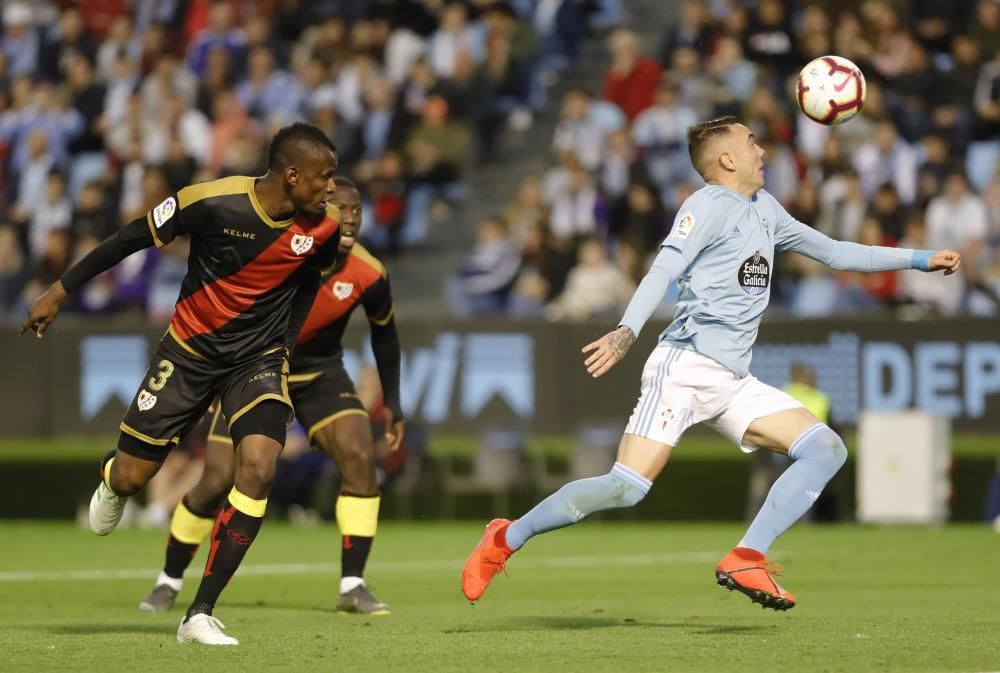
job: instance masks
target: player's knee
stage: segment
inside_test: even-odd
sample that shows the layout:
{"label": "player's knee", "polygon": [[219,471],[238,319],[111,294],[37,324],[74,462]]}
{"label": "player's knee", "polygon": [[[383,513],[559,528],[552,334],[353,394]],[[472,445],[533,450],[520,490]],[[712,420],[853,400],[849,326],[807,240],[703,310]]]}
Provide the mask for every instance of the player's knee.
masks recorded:
{"label": "player's knee", "polygon": [[831,439],[830,440],[831,462],[835,464],[838,471],[847,461],[848,455],[848,451],[842,438],[836,433],[830,430]]}
{"label": "player's knee", "polygon": [[809,429],[794,443],[789,452],[790,456],[796,460],[807,460],[822,464],[827,467],[832,474],[839,471],[847,461],[848,451],[841,437],[827,426],[823,425]]}
{"label": "player's knee", "polygon": [[341,444],[337,457],[341,463],[340,468],[345,475],[349,473],[358,474],[374,472],[375,463],[374,458],[374,448],[371,442],[357,438],[353,438],[349,441]]}
{"label": "player's knee", "polygon": [[260,493],[266,494],[269,490],[274,478],[277,455],[273,457],[260,455],[261,456],[249,456],[243,459],[238,467],[236,485],[242,492],[253,497]]}

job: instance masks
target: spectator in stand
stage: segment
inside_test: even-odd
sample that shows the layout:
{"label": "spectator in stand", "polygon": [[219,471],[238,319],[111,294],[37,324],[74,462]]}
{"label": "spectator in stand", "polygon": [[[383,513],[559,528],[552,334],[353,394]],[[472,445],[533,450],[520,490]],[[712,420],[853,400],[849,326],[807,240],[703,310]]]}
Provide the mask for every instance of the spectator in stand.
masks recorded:
{"label": "spectator in stand", "polygon": [[990,229],[987,210],[982,199],[970,190],[967,178],[962,170],[954,170],[945,177],[943,193],[929,202],[926,214],[927,240],[933,246],[947,244],[949,248],[958,251],[964,258],[959,272],[969,287],[975,284],[991,261],[988,240]]}
{"label": "spectator in stand", "polygon": [[699,121],[695,112],[680,101],[680,88],[671,80],[665,80],[657,89],[654,104],[638,115],[632,127],[632,137],[637,147],[641,149],[651,178],[663,195],[679,183],[692,177],[693,171],[687,148],[687,129]]}
{"label": "spectator in stand", "polygon": [[603,98],[616,104],[630,121],[635,120],[638,115],[653,104],[656,90],[662,74],[661,66],[653,59],[643,54],[638,34],[620,27],[612,32],[608,39],[608,47],[611,54],[611,64],[605,75]]}
{"label": "spectator in stand", "polygon": [[576,321],[620,315],[635,290],[635,285],[625,272],[611,261],[601,243],[595,239],[588,239],[579,244],[578,263],[569,273],[565,289],[545,310],[545,317],[550,320],[561,321]]}
{"label": "spectator in stand", "polygon": [[718,41],[715,51],[709,58],[706,71],[711,75],[714,85],[712,90],[713,116],[724,116],[728,114],[739,116],[743,105],[749,100],[756,87],[757,76],[755,67],[744,55],[740,42],[732,36],[722,36]]}
{"label": "spectator in stand", "polygon": [[515,315],[523,317],[538,317],[542,315],[546,305],[557,297],[563,290],[574,260],[569,248],[555,240],[544,223],[540,223],[525,230],[521,244],[521,265],[512,293],[510,303],[510,311]]}
{"label": "spectator in stand", "polygon": [[910,144],[900,137],[894,123],[888,120],[878,122],[874,138],[862,145],[854,155],[854,167],[860,176],[862,187],[866,195],[870,197],[881,184],[888,182],[894,186],[902,202],[907,205],[913,203],[916,197],[917,157],[916,152]]}
{"label": "spectator in stand", "polygon": [[542,52],[540,68],[547,83],[554,84],[558,74],[570,67],[579,54],[579,44],[586,27],[586,20],[584,4],[578,0],[536,0],[532,23],[542,42]]}
{"label": "spectator in stand", "polygon": [[451,2],[445,8],[441,16],[440,26],[428,42],[428,58],[432,69],[438,77],[449,78],[455,73],[456,61],[460,53],[464,53],[476,64],[481,63],[485,58],[484,37],[479,27],[470,24],[468,20],[468,10],[463,2]]}
{"label": "spectator in stand", "polygon": [[[520,182],[516,198],[504,211],[503,215],[509,226],[512,237],[516,244],[523,246],[528,233],[537,231],[547,227],[548,210],[544,201],[542,192],[541,181],[537,175],[526,175]],[[546,228],[545,235],[549,235]]]}
{"label": "spectator in stand", "polygon": [[293,78],[287,71],[275,67],[274,51],[266,47],[256,47],[250,52],[246,78],[237,87],[236,92],[241,104],[252,119],[265,124],[286,124],[298,119],[298,113],[306,97],[306,93],[300,82]]}
{"label": "spectator in stand", "polygon": [[212,3],[209,13],[208,24],[194,36],[187,48],[187,64],[191,71],[199,76],[205,72],[209,54],[216,49],[223,49],[229,53],[231,62],[238,62],[242,58],[246,42],[244,31],[235,25],[235,18],[232,3],[228,0]]}
{"label": "spectator in stand", "polygon": [[48,38],[42,46],[40,53],[39,73],[41,77],[53,82],[57,82],[65,78],[67,74],[66,67],[72,56],[82,56],[92,63],[97,56],[97,46],[91,36],[86,32],[82,13],[78,7],[68,6],[61,11],[54,29],[49,32]]}
{"label": "spectator in stand", "polygon": [[780,0],[762,0],[758,3],[756,12],[752,14],[744,37],[746,54],[748,59],[760,65],[770,72],[776,81],[782,81],[800,68],[802,60],[799,54],[791,27],[791,22],[785,8],[785,4]]}
{"label": "spectator in stand", "polygon": [[678,22],[668,27],[667,31],[660,49],[659,58],[660,62],[666,64],[672,61],[675,51],[681,47],[693,49],[703,58],[709,57],[712,52],[714,32],[712,25],[712,17],[706,5],[705,0],[684,0]]}
{"label": "spectator in stand", "polygon": [[[874,308],[879,305],[892,305],[896,300],[900,273],[896,271],[885,271],[868,274],[852,274],[852,281],[866,292],[868,296],[865,303]],[[863,220],[859,231],[857,242],[863,245],[869,245],[889,247],[896,247],[897,240],[885,234],[878,219],[872,217],[868,217]]]}
{"label": "spectator in stand", "polygon": [[481,221],[478,227],[476,246],[460,265],[457,277],[449,288],[452,304],[460,315],[477,315],[504,311],[507,307],[510,291],[516,278],[520,264],[520,256],[510,237],[506,222],[500,217],[491,217]]}
{"label": "spectator in stand", "polygon": [[32,214],[29,226],[29,235],[33,260],[41,257],[49,243],[49,234],[54,230],[64,230],[69,232],[72,218],[72,204],[67,192],[67,183],[66,176],[58,170],[51,170],[47,176],[43,196],[39,201]]}
{"label": "spectator in stand", "polygon": [[4,32],[0,42],[0,48],[6,60],[6,75],[15,77],[24,76],[31,77],[38,73],[40,50],[39,33],[34,29],[32,10],[27,3],[13,2],[4,6],[2,15],[4,27]]}
{"label": "spectator in stand", "polygon": [[428,210],[435,196],[454,199],[459,197],[462,188],[461,180],[470,140],[468,131],[463,123],[449,119],[448,103],[441,96],[429,96],[426,102],[421,122],[410,132],[405,147],[408,175],[411,186],[408,196],[406,219],[402,233],[402,241],[404,246],[424,242],[428,227]]}
{"label": "spectator in stand", "polygon": [[598,204],[598,194],[588,173],[580,165],[569,169],[566,188],[558,192],[550,205],[549,226],[554,237],[561,242],[570,242],[581,237],[595,236],[598,232],[597,208]]}
{"label": "spectator in stand", "polygon": [[17,187],[16,200],[11,209],[10,218],[17,224],[26,225],[41,204],[45,196],[46,183],[48,176],[55,166],[55,161],[49,150],[49,144],[48,137],[42,129],[35,129],[27,136],[26,145],[28,153],[28,158],[26,163],[20,171]]}
{"label": "spectator in stand", "polygon": [[861,189],[860,181],[856,172],[849,169],[825,182],[819,195],[820,209],[814,224],[817,229],[834,239],[848,241],[857,241],[860,228],[868,206]]}
{"label": "spectator in stand", "polygon": [[[17,231],[12,225],[4,224],[0,226],[0,318],[7,317],[17,303],[23,288],[30,275],[30,266],[22,250],[18,237]],[[11,315],[13,319],[21,316]]]}
{"label": "spectator in stand", "polygon": [[[666,213],[657,191],[653,185],[641,182],[633,182],[626,193],[611,203],[609,222],[609,234],[620,247],[627,247],[635,251],[637,261],[645,261],[647,255],[656,249],[667,233]],[[644,274],[644,268],[639,277]]]}
{"label": "spectator in stand", "polygon": [[30,279],[23,289],[18,307],[16,312],[23,313],[38,294],[61,277],[69,267],[71,260],[72,243],[70,230],[66,229],[51,229],[46,236],[41,254],[32,264],[32,270]]}
{"label": "spectator in stand", "polygon": [[[88,236],[99,242],[111,235],[118,229],[117,220],[106,193],[102,181],[92,181],[83,186],[77,196],[76,205],[72,215],[72,232],[77,238]],[[175,187],[170,191],[176,191]]]}
{"label": "spectator in stand", "polygon": [[921,208],[925,208],[931,199],[940,193],[943,185],[945,176],[953,165],[953,160],[950,154],[950,147],[945,137],[939,134],[928,134],[922,138],[918,153],[920,165],[918,171],[917,200],[916,205]]}
{"label": "spectator in stand", "polygon": [[977,189],[983,188],[993,175],[1000,160],[1000,102],[1000,47],[992,55],[992,60],[981,65],[979,72],[973,102],[976,115],[973,124],[974,140],[969,148],[966,163],[970,181]]}
{"label": "spectator in stand", "polygon": [[[937,314],[948,316],[958,313],[962,308],[965,284],[960,274],[956,274],[955,282],[943,283],[928,283],[925,274],[901,274],[899,293],[900,301],[922,307]],[[905,234],[901,242],[901,247],[928,246],[933,245],[928,237],[923,214],[913,212],[906,221],[904,229]]]}
{"label": "spectator in stand", "polygon": [[619,129],[608,135],[603,160],[599,168],[597,178],[600,193],[607,199],[612,200],[622,196],[628,190],[630,185],[640,181],[649,181],[648,159],[642,156],[635,146],[627,129]]}
{"label": "spectator in stand", "polygon": [[591,115],[591,98],[584,90],[574,89],[564,95],[560,119],[556,126],[552,146],[553,150],[559,155],[572,152],[587,170],[596,170],[601,162],[605,133],[598,119]]}
{"label": "spectator in stand", "polygon": [[977,43],[979,53],[984,56],[994,54],[1000,51],[1000,5],[994,0],[978,0],[975,11],[975,16],[969,26],[972,37]]}
{"label": "spectator in stand", "polygon": [[364,221],[367,223],[362,234],[366,242],[375,252],[393,256],[400,252],[402,245],[401,235],[406,209],[406,189],[403,159],[399,153],[390,150],[381,155],[375,163],[374,174],[365,182],[365,210]]}

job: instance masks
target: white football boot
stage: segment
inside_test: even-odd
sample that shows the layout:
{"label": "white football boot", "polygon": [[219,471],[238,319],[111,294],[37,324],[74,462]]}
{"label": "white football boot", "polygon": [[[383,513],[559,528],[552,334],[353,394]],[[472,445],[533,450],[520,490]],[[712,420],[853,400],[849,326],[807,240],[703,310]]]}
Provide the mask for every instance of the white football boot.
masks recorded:
{"label": "white football boot", "polygon": [[89,522],[91,530],[96,534],[104,536],[114,531],[122,518],[128,498],[116,495],[101,481],[91,499],[89,507]]}
{"label": "white football boot", "polygon": [[182,619],[177,632],[177,643],[198,643],[208,645],[239,645],[239,641],[235,638],[226,635],[221,631],[226,627],[218,619],[210,615],[199,613],[188,619]]}

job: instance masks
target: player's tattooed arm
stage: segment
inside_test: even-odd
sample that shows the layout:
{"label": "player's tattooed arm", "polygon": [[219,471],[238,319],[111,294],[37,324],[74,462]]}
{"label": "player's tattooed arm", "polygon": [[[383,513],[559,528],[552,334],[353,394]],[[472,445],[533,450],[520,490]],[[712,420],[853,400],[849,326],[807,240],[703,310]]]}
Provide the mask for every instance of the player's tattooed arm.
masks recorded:
{"label": "player's tattooed arm", "polygon": [[599,377],[608,371],[625,356],[637,338],[632,329],[625,325],[621,325],[616,330],[605,335],[598,340],[589,344],[581,350],[585,353],[591,353],[584,363],[588,372],[595,378]]}
{"label": "player's tattooed arm", "polygon": [[609,334],[611,347],[620,361],[638,338],[636,336],[628,326],[622,325],[615,331]]}

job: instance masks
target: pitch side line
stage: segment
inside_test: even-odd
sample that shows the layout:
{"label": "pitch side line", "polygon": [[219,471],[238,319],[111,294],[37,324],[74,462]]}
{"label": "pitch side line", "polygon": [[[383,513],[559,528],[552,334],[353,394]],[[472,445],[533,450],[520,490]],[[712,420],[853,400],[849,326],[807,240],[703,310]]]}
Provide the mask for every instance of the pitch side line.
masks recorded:
{"label": "pitch side line", "polygon": [[[557,558],[527,559],[516,561],[516,567],[531,568],[643,567],[664,564],[691,564],[716,562],[722,555],[716,551],[698,552],[604,556],[574,556]],[[53,571],[16,571],[0,572],[0,582],[85,581],[101,581],[143,579],[155,579],[160,569],[108,569]],[[236,574],[244,577],[254,576],[329,574],[339,574],[341,570],[340,562],[332,563],[294,563],[249,565],[240,568]],[[428,560],[424,561],[379,562],[375,560],[367,565],[374,572],[398,573],[459,571],[463,564],[460,560]],[[187,576],[196,576],[202,573],[200,568],[188,568]]]}

